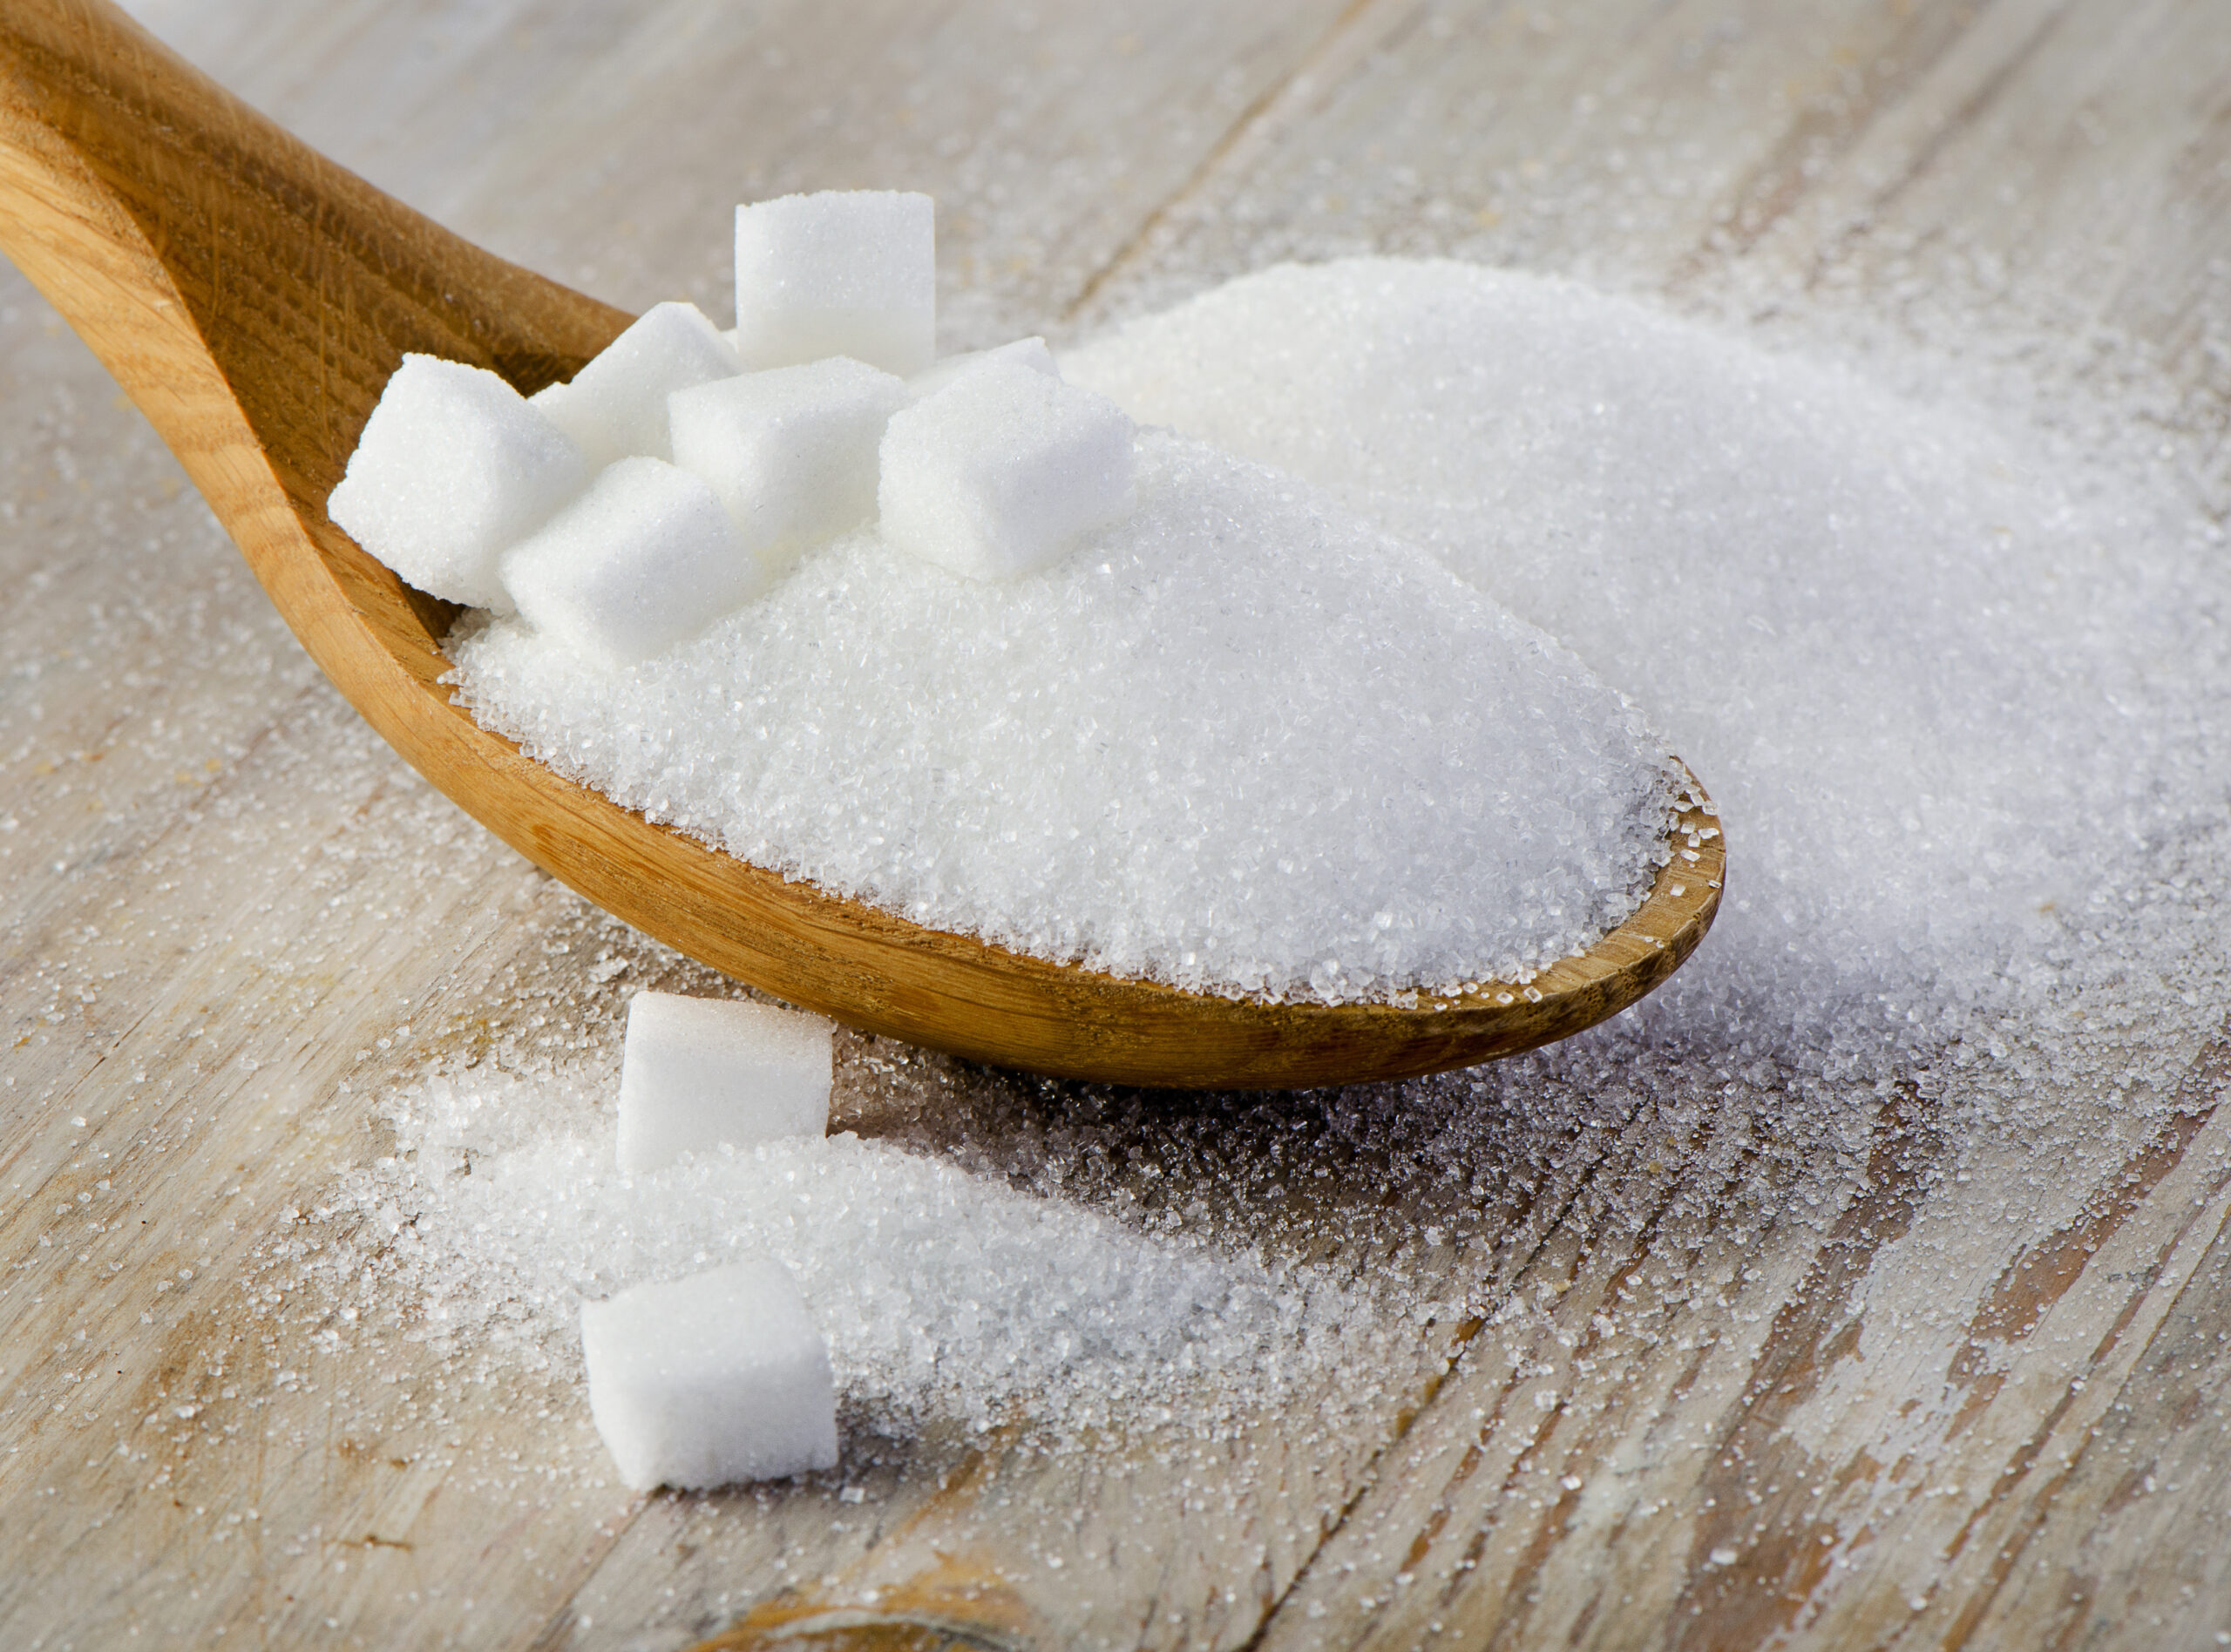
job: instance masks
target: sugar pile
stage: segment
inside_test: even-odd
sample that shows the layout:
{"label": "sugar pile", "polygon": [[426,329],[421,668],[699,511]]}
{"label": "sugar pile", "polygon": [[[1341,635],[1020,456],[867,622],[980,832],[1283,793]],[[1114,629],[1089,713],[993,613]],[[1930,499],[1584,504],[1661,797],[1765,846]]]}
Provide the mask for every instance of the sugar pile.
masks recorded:
{"label": "sugar pile", "polygon": [[560,773],[750,862],[939,928],[1055,961],[1210,992],[1336,1003],[1516,981],[1593,944],[1638,906],[1660,864],[1679,770],[1631,706],[1562,647],[1394,538],[1347,520],[1298,480],[1164,435],[1144,438],[1109,400],[1064,380],[1040,338],[935,362],[932,206],[919,194],[836,191],[737,209],[737,331],[724,337],[690,304],[657,305],[567,382],[525,398],[491,372],[406,355],[328,503],[335,522],[419,587],[481,611],[448,640],[458,704]]}
{"label": "sugar pile", "polygon": [[593,1060],[527,1076],[486,1072],[434,1076],[392,1097],[400,1155],[350,1178],[342,1198],[371,1218],[363,1276],[346,1283],[378,1302],[390,1278],[406,1280],[426,1324],[539,1365],[576,1366],[579,1305],[647,1282],[679,1280],[735,1261],[770,1255],[788,1266],[828,1344],[840,1403],[851,1426],[898,1434],[941,1418],[986,1429],[1021,1414],[1054,1434],[1100,1425],[1130,1407],[1187,1404],[1202,1378],[1210,1379],[1217,1407],[1278,1401],[1321,1372],[1347,1364],[1378,1319],[1366,1300],[1318,1269],[1284,1268],[1193,1236],[1144,1234],[1075,1202],[1034,1195],[939,1157],[844,1133],[826,1139],[792,1137],[690,1155],[650,1174],[622,1175],[613,1165],[608,1067]]}
{"label": "sugar pile", "polygon": [[[853,1419],[897,1430],[941,1414],[993,1419],[1011,1405],[1072,1420],[1151,1412],[1170,1359],[1242,1390],[1257,1361],[1282,1357],[1360,1386],[1386,1375],[1389,1349],[1424,1344],[1416,1295],[1461,1280],[1492,1312],[1499,1270],[1570,1209],[1608,1246],[1685,1215],[1746,1255],[1775,1223],[1832,1222],[1889,1138],[1931,1168],[1910,1269],[1878,1270],[1867,1289],[1921,1327],[1944,1313],[1943,1269],[1999,1268],[1998,1244],[2051,1231],[2177,1099],[2176,1079],[2231,987],[2219,911],[2231,849],[2220,530],[2092,439],[2114,424],[2071,410],[2074,443],[1896,396],[1840,370],[1560,283],[1479,270],[1377,262],[1268,274],[1067,356],[1068,370],[1154,418],[1309,470],[1352,511],[1400,527],[1642,691],[1720,797],[1740,859],[1718,929],[1699,958],[1638,1010],[1561,1046],[1470,1073],[1316,1097],[1213,1098],[1194,1114],[1123,1093],[982,1078],[1004,1100],[955,1096],[919,1061],[895,1079],[917,1114],[902,1140],[835,1141],[823,1179],[773,1182],[779,1148],[749,1166],[735,1243],[764,1245],[852,1304],[830,1330]],[[401,1157],[361,1181],[356,1208],[383,1210],[391,1264],[458,1329],[563,1364],[569,1310],[583,1293],[709,1266],[731,1252],[723,1229],[675,1226],[668,1203],[586,1166],[608,1148],[561,1075],[525,1081],[484,1071],[404,1094]],[[868,1197],[882,1227],[919,1219],[916,1234],[845,1277]],[[1346,1259],[1337,1280],[1247,1249],[1252,1242]],[[675,1168],[719,1182],[740,1157]],[[912,1299],[926,1353],[891,1313]],[[2083,1166],[2064,1186],[2038,1165]]]}
{"label": "sugar pile", "polygon": [[1545,635],[1515,620],[1416,551],[1344,519],[1293,480],[1164,435],[1137,443],[1136,511],[1052,568],[1010,584],[984,585],[892,552],[872,529],[839,538],[752,605],[631,669],[597,671],[526,626],[498,620],[451,635],[459,701],[550,766],[744,858],[944,928],[1053,958],[1197,987],[1339,1000],[1483,977],[1510,979],[1587,945],[1633,910],[1660,859],[1672,781],[1659,746],[1629,705]]}
{"label": "sugar pile", "polygon": [[1882,1022],[1952,1019],[2005,997],[2094,897],[2105,856],[2189,829],[2221,803],[2222,736],[2182,681],[2221,680],[2221,585],[2172,525],[2127,498],[2091,494],[1983,422],[1896,397],[1849,373],[1557,280],[1449,263],[1361,259],[1251,275],[1063,355],[1064,370],[1148,420],[1312,477],[1349,511],[1414,540],[1634,693],[1722,808],[1738,866],[1706,968],[1676,979],[1680,1016],[1739,1012],[1865,1050],[1874,1039],[1849,1019],[1855,998]]}

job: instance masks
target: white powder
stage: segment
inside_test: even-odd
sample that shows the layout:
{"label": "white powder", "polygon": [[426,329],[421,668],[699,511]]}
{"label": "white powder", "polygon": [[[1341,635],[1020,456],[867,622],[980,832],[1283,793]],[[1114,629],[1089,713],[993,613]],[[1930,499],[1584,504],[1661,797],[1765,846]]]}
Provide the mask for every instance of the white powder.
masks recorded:
{"label": "white powder", "polygon": [[2175,531],[2123,499],[2079,498],[2037,455],[1981,423],[1893,396],[1848,374],[1565,281],[1451,263],[1362,259],[1252,275],[1063,356],[1064,370],[1134,414],[1311,477],[1357,514],[1432,548],[1454,571],[1574,647],[1593,668],[1630,689],[1714,793],[1731,841],[1731,896],[1692,997],[1770,987],[1779,1012],[1807,1024],[1889,984],[1902,1013],[1925,989],[1940,1010],[1999,994],[2011,959],[2090,898],[2105,849],[2146,841],[2216,796],[2186,779],[2208,773],[2195,699],[2165,678],[2204,681],[2223,647],[2201,592],[2217,583],[2178,548]]}
{"label": "white powder", "polygon": [[[2019,1248],[2060,1225],[2183,1098],[2176,1081],[2231,989],[2221,912],[2231,851],[2221,531],[2154,471],[2144,396],[2099,404],[2064,378],[2034,389],[2069,440],[1895,397],[1846,373],[1556,281],[1448,267],[1373,263],[1260,276],[1067,358],[1069,370],[1149,419],[1168,419],[1307,470],[1352,509],[1401,525],[1643,693],[1727,809],[1735,868],[1723,917],[1699,957],[1638,1009],[1553,1048],[1463,1074],[1312,1095],[1170,1098],[1008,1076],[844,1035],[837,1082],[869,1141],[839,1142],[820,1168],[731,1157],[675,1168],[736,1209],[735,1242],[690,1185],[620,1184],[596,1107],[612,1077],[594,1063],[525,1081],[492,1070],[405,1092],[399,1158],[355,1178],[344,1209],[381,1212],[363,1290],[391,1311],[564,1366],[579,1295],[692,1269],[749,1241],[819,1273],[853,1421],[899,1431],[936,1416],[1152,1418],[1178,1363],[1244,1401],[1258,1360],[1329,1373],[1359,1406],[1403,1385],[1401,1352],[1434,1357],[1427,1312],[1491,1316],[1464,1360],[1525,1364],[1528,1301],[1507,1289],[1553,1229],[1603,1259],[1648,1241],[1634,1307],[1604,1302],[1604,1337],[1668,1330],[1652,1291],[1725,1293],[1745,1316],[1772,1315],[1787,1283],[1770,1276],[1741,1298],[1752,1258],[1789,1256],[1869,1184],[1893,1183],[1907,1249],[1861,1283],[1874,1312],[1953,1350],[1974,1295]],[[573,999],[510,1009],[521,1046],[567,1039],[594,1007]],[[565,945],[620,944],[586,912]],[[902,1255],[859,1242],[919,1218]],[[1932,386],[1953,369],[1923,357],[1901,381]],[[1291,1258],[1339,1257],[1339,1287]],[[897,1337],[901,1295],[926,1346]],[[2136,429],[2144,464],[2111,444]]]}
{"label": "white powder", "polygon": [[465,630],[451,643],[462,703],[550,766],[740,856],[941,929],[973,933],[1032,954],[1204,989],[1343,999],[1489,977],[1511,979],[1590,944],[1633,910],[1659,862],[1672,783],[1663,750],[1626,703],[1560,647],[1409,548],[1331,512],[1300,484],[1163,435],[1138,445],[1138,509],[1038,576],[987,586],[897,552],[865,530],[814,553],[766,597],[637,667],[601,670],[515,621]]}
{"label": "white powder", "polygon": [[788,1139],[690,1155],[659,1171],[625,1176],[614,1165],[608,1066],[592,1060],[527,1080],[492,1072],[431,1079],[394,1097],[397,1136],[409,1158],[351,1178],[346,1200],[370,1217],[377,1272],[409,1277],[426,1322],[507,1347],[530,1362],[575,1366],[578,1304],[647,1281],[680,1279],[738,1258],[770,1254],[789,1265],[829,1346],[840,1400],[855,1426],[900,1433],[940,1416],[984,1428],[1021,1414],[1055,1432],[1093,1426],[1125,1406],[1210,1398],[1217,1409],[1277,1399],[1351,1357],[1373,1322],[1366,1300],[1313,1269],[1283,1268],[1191,1237],[1144,1235],[1073,1202],[1034,1195],[939,1158],[852,1135]]}

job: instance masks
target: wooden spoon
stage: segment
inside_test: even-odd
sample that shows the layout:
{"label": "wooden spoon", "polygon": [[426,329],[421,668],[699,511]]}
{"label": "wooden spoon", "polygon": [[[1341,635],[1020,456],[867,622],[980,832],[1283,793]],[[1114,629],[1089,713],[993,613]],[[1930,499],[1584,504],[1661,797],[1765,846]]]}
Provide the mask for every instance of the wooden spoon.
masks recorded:
{"label": "wooden spoon", "polygon": [[511,845],[603,908],[726,973],[852,1025],[982,1060],[1075,1077],[1151,1085],[1285,1087],[1400,1077],[1479,1062],[1569,1035],[1630,1005],[1672,973],[1708,929],[1719,901],[1724,845],[1705,802],[1679,816],[1673,859],[1638,913],[1589,951],[1516,984],[1408,1005],[1282,1005],[1210,996],[1054,965],[905,921],[727,856],[553,774],[451,704],[440,643],[458,610],[406,586],[329,523],[323,506],[388,376],[409,350],[490,367],[526,393],[571,375],[628,322],[628,315],[491,256],[383,194],[246,107],[100,0],[9,0],[0,17],[0,246],[69,321],[166,439],[309,653],[376,731],[438,788]]}

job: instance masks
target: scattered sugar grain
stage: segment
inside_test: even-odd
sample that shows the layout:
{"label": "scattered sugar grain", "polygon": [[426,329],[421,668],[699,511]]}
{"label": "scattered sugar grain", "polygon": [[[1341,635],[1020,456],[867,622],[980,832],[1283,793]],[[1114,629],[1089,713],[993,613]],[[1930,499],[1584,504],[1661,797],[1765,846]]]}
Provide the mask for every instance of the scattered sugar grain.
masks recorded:
{"label": "scattered sugar grain", "polygon": [[733,343],[691,303],[669,301],[651,307],[569,381],[545,388],[531,402],[574,441],[593,470],[629,456],[673,459],[667,402],[672,393],[734,376],[742,370]]}
{"label": "scattered sugar grain", "polygon": [[1085,535],[1121,519],[1135,504],[1132,424],[1110,401],[1011,359],[971,366],[891,419],[880,449],[879,530],[889,545],[975,580],[1010,579],[1041,570],[1061,558]]}
{"label": "scattered sugar grain", "polygon": [[675,460],[711,485],[751,551],[774,572],[786,567],[804,548],[859,525],[875,513],[878,450],[886,424],[907,397],[905,382],[858,362],[842,356],[732,377],[677,392],[669,400]]}
{"label": "scattered sugar grain", "polygon": [[[1196,987],[1343,1001],[1460,979],[1515,978],[1589,944],[1631,911],[1655,872],[1672,786],[1662,750],[1626,702],[1542,633],[1517,622],[1418,552],[1353,525],[1292,479],[1152,433],[1138,442],[1137,510],[1039,575],[997,585],[962,579],[860,531],[808,556],[759,602],[631,670],[591,680],[551,636],[508,620],[451,637],[460,701],[544,762],[740,856],[939,928],[975,934],[1032,954]],[[940,393],[953,397],[1000,374],[1051,384],[1026,369],[987,367]]]}
{"label": "scattered sugar grain", "polygon": [[674,1281],[636,1285],[581,1305],[580,1326],[591,1413],[624,1482],[633,1488],[702,1489],[834,1467],[837,1460],[834,1391],[826,1344],[789,1269],[772,1257],[748,1257]]}
{"label": "scattered sugar grain", "polygon": [[501,572],[521,621],[574,662],[619,667],[636,663],[709,625],[756,594],[766,585],[766,569],[741,542],[716,495],[701,478],[676,466],[652,457],[628,457],[606,467],[587,491],[504,557]]}
{"label": "scattered sugar grain", "polygon": [[1177,1405],[1218,1416],[1286,1399],[1358,1363],[1388,1330],[1382,1307],[1323,1269],[1283,1265],[1187,1234],[1142,1232],[1082,1202],[1031,1193],[941,1158],[853,1135],[783,1138],[690,1156],[654,1173],[627,1176],[615,1168],[597,1115],[608,1100],[609,1067],[593,1061],[529,1077],[484,1068],[433,1077],[394,1095],[399,1157],[355,1179],[350,1197],[382,1249],[381,1268],[414,1298],[413,1319],[528,1364],[572,1368],[581,1303],[755,1256],[774,1256],[790,1270],[827,1344],[839,1406],[870,1431],[902,1437],[939,1418],[985,1428],[1024,1411],[1052,1439]]}
{"label": "scattered sugar grain", "polygon": [[842,355],[904,376],[927,367],[935,355],[934,206],[929,195],[909,192],[855,191],[797,194],[737,207],[736,218],[736,348],[745,369],[787,367]]}
{"label": "scattered sugar grain", "polygon": [[419,589],[450,601],[508,613],[513,606],[498,573],[501,556],[586,487],[591,472],[575,443],[494,372],[427,355],[406,355],[389,381],[326,507],[332,520],[367,551]]}
{"label": "scattered sugar grain", "polygon": [[660,1168],[682,1154],[787,1135],[821,1135],[826,1130],[832,1071],[831,1025],[821,1017],[750,1000],[700,998],[648,991],[635,993],[629,1005],[618,1092],[617,1163],[630,1174]]}

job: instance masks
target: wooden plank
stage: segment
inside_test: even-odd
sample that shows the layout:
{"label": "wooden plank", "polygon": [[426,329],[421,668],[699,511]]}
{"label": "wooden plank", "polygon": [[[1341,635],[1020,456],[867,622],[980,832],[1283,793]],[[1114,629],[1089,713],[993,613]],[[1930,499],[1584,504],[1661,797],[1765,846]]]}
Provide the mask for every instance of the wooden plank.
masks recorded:
{"label": "wooden plank", "polygon": [[2173,1292],[2139,1358],[2109,1404],[2082,1432],[2063,1425],[2038,1458],[2067,1465],[2034,1490],[2024,1505],[2004,1510],[1968,1545],[1987,1564],[1988,1588],[1977,1589],[1956,1627],[1976,1644],[2219,1645],[2231,1615],[2227,1533],[2231,1507],[2224,1467],[2231,1405],[2224,1348],[2231,1322],[2231,1242],[2220,1202],[2201,1213],[2215,1234],[2204,1256],[2187,1272],[2182,1247],[2167,1256],[2157,1291]]}
{"label": "wooden plank", "polygon": [[[2224,1223],[2228,1125],[2217,1112],[2220,1053],[2160,1129],[2106,1176],[2081,1216],[2045,1236],[1977,1219],[2006,1192],[2002,1179],[1977,1173],[1946,1198],[1943,1138],[1913,1114],[1882,1120],[1877,1144],[1824,1232],[1785,1213],[1751,1247],[1726,1242],[1719,1218],[1658,1225],[1631,1246],[1590,1245],[1575,1273],[1520,1282],[1558,1290],[1547,1317],[1521,1316],[1482,1337],[1273,1621],[1264,1645],[1527,1645],[1750,1647],[1795,1634],[1803,1644],[1962,1644],[1990,1604],[2012,1548],[2025,1571],[2084,1536],[2089,1521],[2054,1500],[2071,1452],[2126,1401],[2146,1343]],[[2194,1472],[2185,1488],[2211,1499],[2214,1476]],[[1926,1256],[1925,1313],[1911,1271]],[[1709,1213],[1726,1208],[1708,1188],[1696,1202]]]}
{"label": "wooden plank", "polygon": [[1755,9],[1701,0],[1597,0],[1559,8],[1377,0],[1318,74],[1289,85],[1224,168],[1164,214],[1156,236],[1097,289],[1081,322],[1130,311],[1284,258],[1317,259],[1357,252],[1443,256],[1566,273],[1611,288],[1658,288],[1699,246],[1777,200],[1784,172],[1813,160],[1827,126],[1865,124],[1855,100],[1919,72],[1963,32],[1954,7],[1855,5],[1830,0]]}
{"label": "wooden plank", "polygon": [[165,39],[309,142],[490,250],[631,310],[680,295],[723,316],[733,308],[726,218],[733,202],[824,187],[916,187],[938,198],[942,348],[973,349],[1045,327],[1259,100],[1284,84],[1340,14],[1342,0],[1275,7],[919,5],[878,0],[834,11],[805,0],[772,0],[747,12],[682,0],[607,10],[511,1],[490,8],[418,0],[399,9],[349,3],[279,27],[250,7],[168,5],[146,11]]}

